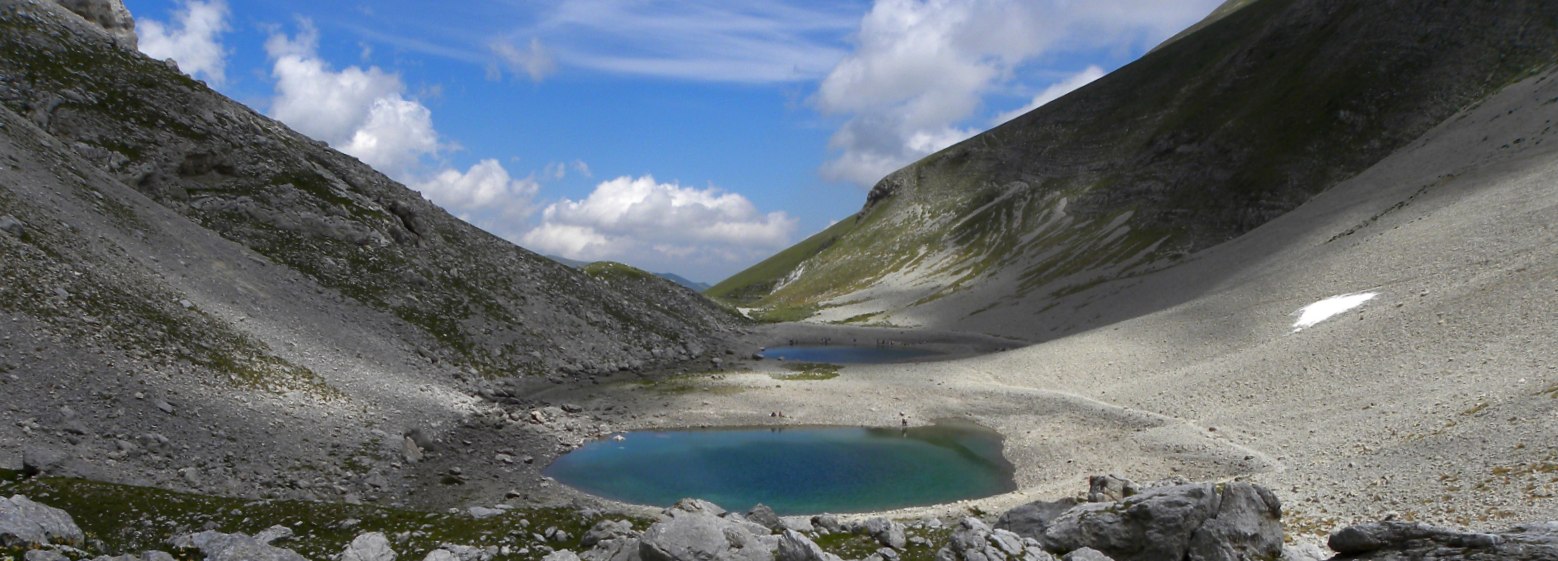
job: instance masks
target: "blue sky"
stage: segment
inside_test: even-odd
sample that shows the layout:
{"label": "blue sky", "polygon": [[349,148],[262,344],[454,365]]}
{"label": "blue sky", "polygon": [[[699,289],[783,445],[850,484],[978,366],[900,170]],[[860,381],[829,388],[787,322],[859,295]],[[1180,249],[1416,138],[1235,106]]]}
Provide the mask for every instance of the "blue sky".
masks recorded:
{"label": "blue sky", "polygon": [[246,104],[367,162],[473,224],[538,252],[583,260],[609,259],[712,283],[858,211],[870,186],[884,174],[1060,95],[1127,63],[1212,10],[1221,0],[850,0],[825,2],[604,0],[468,1],[124,0],[136,18],[142,52],[178,61],[181,69]]}

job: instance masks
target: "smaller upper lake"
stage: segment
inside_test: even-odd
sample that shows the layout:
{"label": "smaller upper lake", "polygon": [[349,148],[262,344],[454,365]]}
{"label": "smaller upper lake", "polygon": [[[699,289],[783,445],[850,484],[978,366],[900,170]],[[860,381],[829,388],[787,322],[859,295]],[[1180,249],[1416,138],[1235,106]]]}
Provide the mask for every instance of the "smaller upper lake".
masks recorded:
{"label": "smaller upper lake", "polygon": [[1002,456],[1002,438],[991,430],[963,423],[911,428],[805,427],[628,432],[620,439],[596,440],[555,460],[543,473],[582,491],[619,501],[664,507],[686,497],[707,499],[728,509],[742,511],[760,502],[782,515],[879,511],[990,496],[1015,490],[1012,465]]}
{"label": "smaller upper lake", "polygon": [[912,362],[936,357],[942,353],[926,349],[895,346],[808,345],[770,347],[761,353],[764,358],[774,360],[844,364],[872,364]]}

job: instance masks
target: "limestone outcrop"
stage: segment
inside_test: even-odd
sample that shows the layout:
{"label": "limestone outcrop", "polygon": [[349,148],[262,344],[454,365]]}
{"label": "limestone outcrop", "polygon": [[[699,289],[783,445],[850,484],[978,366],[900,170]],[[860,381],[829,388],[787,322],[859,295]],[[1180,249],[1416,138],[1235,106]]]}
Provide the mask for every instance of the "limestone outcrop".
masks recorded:
{"label": "limestone outcrop", "polygon": [[55,0],[58,4],[101,28],[113,38],[116,44],[130,50],[136,50],[138,43],[133,17],[121,0]]}

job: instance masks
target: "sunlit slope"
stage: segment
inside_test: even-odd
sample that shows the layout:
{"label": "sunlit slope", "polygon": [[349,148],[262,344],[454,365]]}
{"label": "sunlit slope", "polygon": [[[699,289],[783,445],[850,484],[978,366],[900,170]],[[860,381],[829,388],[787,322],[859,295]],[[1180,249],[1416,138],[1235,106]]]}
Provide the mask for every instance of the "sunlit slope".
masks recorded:
{"label": "sunlit slope", "polygon": [[1552,63],[1558,47],[1558,4],[1531,1],[1488,4],[1421,2],[1408,11],[1379,3],[1261,0],[1229,14],[1066,97],[891,174],[874,187],[860,213],[835,226],[826,244],[812,239],[717,286],[710,294],[750,306],[823,311],[822,319],[936,325],[967,322],[985,310],[1015,306],[1041,311],[1058,298],[1085,292],[1098,284],[1168,267],[1193,252],[1231,239],[1292,209],[1397,150],[1456,111]]}

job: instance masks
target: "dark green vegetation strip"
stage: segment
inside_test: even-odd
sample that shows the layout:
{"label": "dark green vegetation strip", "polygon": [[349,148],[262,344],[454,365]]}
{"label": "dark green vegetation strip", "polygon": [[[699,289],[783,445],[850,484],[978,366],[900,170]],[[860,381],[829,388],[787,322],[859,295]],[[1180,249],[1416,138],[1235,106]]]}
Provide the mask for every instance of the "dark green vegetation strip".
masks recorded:
{"label": "dark green vegetation strip", "polygon": [[773,378],[786,381],[817,381],[833,379],[839,375],[840,365],[827,363],[798,362],[800,363],[787,363],[783,366],[794,374],[770,374]]}
{"label": "dark green vegetation strip", "polygon": [[18,494],[70,513],[88,537],[88,551],[104,554],[139,553],[146,550],[172,550],[165,541],[173,536],[210,529],[228,533],[239,532],[252,535],[274,525],[283,525],[295,531],[295,537],[272,544],[299,552],[309,559],[326,559],[340,553],[354,537],[366,531],[384,532],[401,558],[418,559],[444,543],[481,547],[508,545],[515,551],[529,546],[527,554],[513,553],[496,559],[539,559],[546,553],[535,546],[532,536],[552,527],[568,532],[569,540],[546,544],[554,548],[579,550],[579,540],[589,527],[603,518],[631,520],[638,530],[646,529],[650,521],[620,516],[583,516],[576,510],[561,508],[517,508],[496,517],[479,520],[463,515],[392,509],[374,506],[300,501],[255,500],[187,494],[157,489],[62,478],[23,478],[19,472],[0,469],[0,492],[7,496]]}
{"label": "dark green vegetation strip", "polygon": [[[171,537],[210,529],[226,533],[255,534],[274,525],[288,526],[296,535],[273,545],[293,550],[310,559],[328,559],[340,553],[358,534],[375,531],[386,534],[401,559],[418,559],[445,543],[483,548],[509,546],[511,553],[494,557],[498,561],[540,559],[546,554],[531,537],[553,527],[568,533],[569,539],[545,544],[553,549],[581,550],[579,542],[586,530],[600,520],[629,520],[638,531],[646,530],[654,520],[613,514],[583,513],[573,509],[521,507],[491,518],[478,520],[465,515],[387,508],[378,506],[282,500],[257,500],[189,494],[150,488],[55,477],[27,478],[13,470],[0,470],[0,495],[25,495],[34,501],[67,511],[86,534],[85,550],[96,555],[138,554],[147,550],[169,551],[181,559],[200,559],[197,551],[174,551],[166,542]],[[863,558],[882,547],[869,536],[841,533],[816,537],[816,542],[826,551],[851,559]],[[950,528],[929,529],[910,527],[907,536],[924,538],[930,545],[911,545],[900,554],[903,561],[932,561],[938,546],[949,540]],[[0,559],[7,555],[20,559],[26,550],[0,548]]]}

